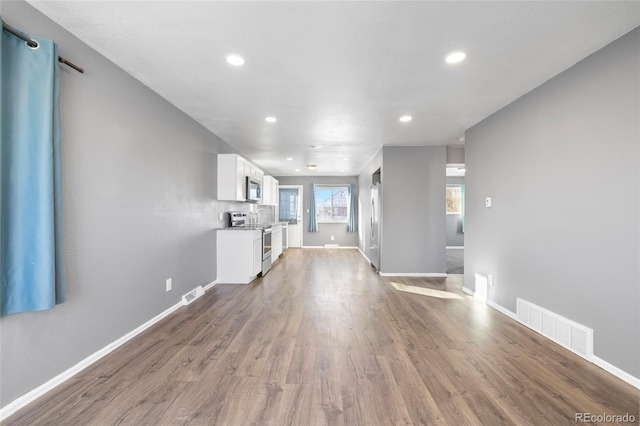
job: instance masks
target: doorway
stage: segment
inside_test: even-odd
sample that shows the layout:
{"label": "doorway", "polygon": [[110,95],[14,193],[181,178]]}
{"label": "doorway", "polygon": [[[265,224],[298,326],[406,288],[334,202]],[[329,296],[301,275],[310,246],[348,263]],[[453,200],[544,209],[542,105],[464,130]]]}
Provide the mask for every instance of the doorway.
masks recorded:
{"label": "doorway", "polygon": [[465,214],[464,210],[465,186],[465,171],[464,164],[447,164],[446,191],[446,255],[447,261],[446,270],[447,274],[464,274],[464,222]]}
{"label": "doorway", "polygon": [[302,247],[302,237],[303,233],[302,226],[302,214],[303,186],[299,185],[280,185],[279,190],[279,221],[288,223],[288,247]]}

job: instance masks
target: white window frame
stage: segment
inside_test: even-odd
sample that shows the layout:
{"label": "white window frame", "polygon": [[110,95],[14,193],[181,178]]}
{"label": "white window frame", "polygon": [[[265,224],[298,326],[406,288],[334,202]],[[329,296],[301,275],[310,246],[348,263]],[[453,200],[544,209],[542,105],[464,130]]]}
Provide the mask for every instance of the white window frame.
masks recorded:
{"label": "white window frame", "polygon": [[[347,202],[347,215],[345,220],[320,220],[317,210],[318,208],[318,202],[317,191],[315,195],[316,197],[316,216],[318,224],[324,223],[331,224],[331,223],[336,224],[348,224],[349,217],[350,211],[350,205],[351,203],[349,199]],[[318,189],[337,188],[345,188],[349,195],[349,184],[316,184],[316,192]],[[332,213],[332,219],[333,217],[333,202],[331,207]]]}

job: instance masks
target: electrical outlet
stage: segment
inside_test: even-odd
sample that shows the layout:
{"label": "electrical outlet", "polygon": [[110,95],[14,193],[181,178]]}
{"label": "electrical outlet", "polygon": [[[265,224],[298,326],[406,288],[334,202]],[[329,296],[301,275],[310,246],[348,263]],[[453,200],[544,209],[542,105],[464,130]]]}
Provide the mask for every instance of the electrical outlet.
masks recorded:
{"label": "electrical outlet", "polygon": [[335,240],[335,237],[333,236],[330,237],[332,242],[333,241]]}
{"label": "electrical outlet", "polygon": [[224,212],[220,212],[219,214],[218,212],[218,220],[220,221],[224,220]]}
{"label": "electrical outlet", "polygon": [[166,292],[168,292],[172,290],[172,278],[168,278],[166,281]]}

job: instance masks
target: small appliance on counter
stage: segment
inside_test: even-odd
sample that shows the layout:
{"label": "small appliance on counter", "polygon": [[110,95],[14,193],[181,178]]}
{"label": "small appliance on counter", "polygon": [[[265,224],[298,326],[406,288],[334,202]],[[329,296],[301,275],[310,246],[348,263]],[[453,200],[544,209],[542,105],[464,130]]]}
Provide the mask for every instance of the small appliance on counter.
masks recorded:
{"label": "small appliance on counter", "polygon": [[247,213],[240,211],[229,211],[228,214],[228,224],[227,222],[228,227],[232,228],[236,227],[245,226],[246,224],[247,217]]}

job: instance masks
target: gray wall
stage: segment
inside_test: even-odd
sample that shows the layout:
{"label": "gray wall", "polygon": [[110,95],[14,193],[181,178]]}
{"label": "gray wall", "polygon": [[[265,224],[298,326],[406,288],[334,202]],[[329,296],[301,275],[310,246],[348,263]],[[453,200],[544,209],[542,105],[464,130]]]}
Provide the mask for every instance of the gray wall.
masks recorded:
{"label": "gray wall", "polygon": [[[322,184],[347,184],[354,183],[356,192],[358,191],[358,184],[357,177],[353,176],[339,177],[341,176],[281,176],[276,178],[280,185],[303,185],[303,246],[322,246],[325,244],[337,244],[341,246],[354,247],[358,246],[358,232],[347,232],[347,223],[335,224],[323,223],[319,224],[319,231],[314,233],[308,231],[309,217],[308,212],[311,189],[310,187],[311,183]],[[333,241],[329,238],[332,236],[336,237]]]}
{"label": "gray wall", "polygon": [[445,212],[446,168],[446,147],[398,147],[384,146],[382,156],[383,166],[382,189],[382,221],[383,247],[380,272],[387,273],[446,273],[446,216]]}
{"label": "gray wall", "polygon": [[446,160],[447,164],[465,164],[465,146],[447,146],[446,155]]}
{"label": "gray wall", "polygon": [[[208,284],[215,279],[215,235],[211,228],[219,225],[216,212],[249,206],[215,202],[216,152],[232,152],[231,148],[139,82],[72,36],[24,2],[2,1],[2,17],[7,23],[21,30],[56,40],[59,44],[60,54],[86,69],[85,75],[61,65],[62,147],[64,214],[64,230],[68,295],[66,303],[48,311],[17,314],[1,318],[2,339],[0,347],[0,405],[4,406],[62,372],[177,303],[182,295],[197,286]],[[173,291],[165,293],[165,279],[173,277]]]}
{"label": "gray wall", "polygon": [[[460,247],[464,246],[464,234],[462,233],[461,214],[446,214],[446,246],[453,246]],[[461,176],[446,176],[446,184],[465,184],[465,178]],[[449,148],[447,148],[447,155],[449,155]]]}
{"label": "gray wall", "polygon": [[[520,297],[594,329],[594,354],[636,377],[640,377],[640,287],[640,227],[639,120],[640,114],[639,61],[640,29],[636,29],[557,76],[467,131],[466,136],[466,171],[465,285],[474,289],[474,273],[493,273],[495,281],[488,298],[512,311],[516,310],[516,298]],[[493,196],[494,208],[484,208],[484,198]]]}

